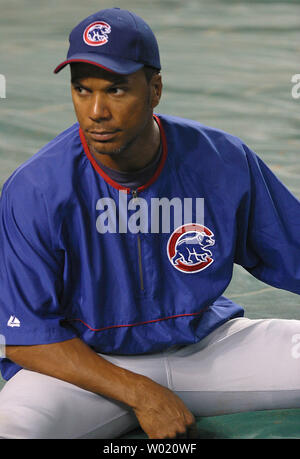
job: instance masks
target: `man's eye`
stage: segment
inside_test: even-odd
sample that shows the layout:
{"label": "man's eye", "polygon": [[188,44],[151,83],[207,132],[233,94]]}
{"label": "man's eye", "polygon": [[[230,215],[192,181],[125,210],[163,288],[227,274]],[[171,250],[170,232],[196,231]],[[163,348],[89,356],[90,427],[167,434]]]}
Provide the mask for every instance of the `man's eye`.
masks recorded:
{"label": "man's eye", "polygon": [[80,86],[76,86],[75,88],[74,86],[75,91],[79,94],[85,94],[86,90]]}
{"label": "man's eye", "polygon": [[117,87],[113,87],[115,88],[111,88],[110,91],[113,94],[119,96],[123,95],[125,92],[125,88]]}

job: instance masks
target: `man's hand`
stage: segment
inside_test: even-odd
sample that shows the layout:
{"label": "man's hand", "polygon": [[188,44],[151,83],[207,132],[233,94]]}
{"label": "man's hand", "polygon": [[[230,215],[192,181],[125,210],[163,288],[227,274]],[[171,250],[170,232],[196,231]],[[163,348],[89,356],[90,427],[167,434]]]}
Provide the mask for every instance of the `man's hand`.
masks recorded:
{"label": "man's hand", "polygon": [[138,406],[133,408],[141,427],[150,439],[179,438],[197,438],[197,429],[195,419],[193,415],[178,396],[170,390],[150,380],[146,384]]}

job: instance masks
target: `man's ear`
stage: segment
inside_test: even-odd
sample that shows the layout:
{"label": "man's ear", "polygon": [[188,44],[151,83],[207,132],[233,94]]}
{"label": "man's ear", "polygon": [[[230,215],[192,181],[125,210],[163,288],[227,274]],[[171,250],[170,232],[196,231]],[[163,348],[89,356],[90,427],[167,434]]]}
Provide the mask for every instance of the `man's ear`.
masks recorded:
{"label": "man's ear", "polygon": [[159,103],[161,98],[163,85],[162,84],[162,79],[160,74],[154,74],[151,79],[150,83],[151,87],[151,102],[152,108],[155,108]]}

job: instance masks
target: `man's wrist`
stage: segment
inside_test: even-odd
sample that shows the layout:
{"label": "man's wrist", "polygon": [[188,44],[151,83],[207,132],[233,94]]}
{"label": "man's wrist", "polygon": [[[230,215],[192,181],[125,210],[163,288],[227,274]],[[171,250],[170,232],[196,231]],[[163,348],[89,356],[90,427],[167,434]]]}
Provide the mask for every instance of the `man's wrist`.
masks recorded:
{"label": "man's wrist", "polygon": [[152,385],[155,384],[151,379],[145,376],[141,375],[134,374],[134,376],[133,381],[131,386],[130,395],[128,398],[129,403],[128,403],[131,408],[135,409],[138,407],[140,408],[145,402],[146,395],[147,395]]}

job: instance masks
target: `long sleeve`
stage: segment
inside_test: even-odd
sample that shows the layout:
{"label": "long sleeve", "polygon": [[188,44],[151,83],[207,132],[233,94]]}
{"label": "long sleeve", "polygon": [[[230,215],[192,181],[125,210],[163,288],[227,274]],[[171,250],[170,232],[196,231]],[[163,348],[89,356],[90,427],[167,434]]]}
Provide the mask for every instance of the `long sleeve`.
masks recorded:
{"label": "long sleeve", "polygon": [[273,173],[259,157],[244,145],[249,168],[249,193],[245,197],[237,215],[237,240],[235,262],[246,268],[253,276],[266,283],[275,287],[296,293],[300,293],[300,202]]}

